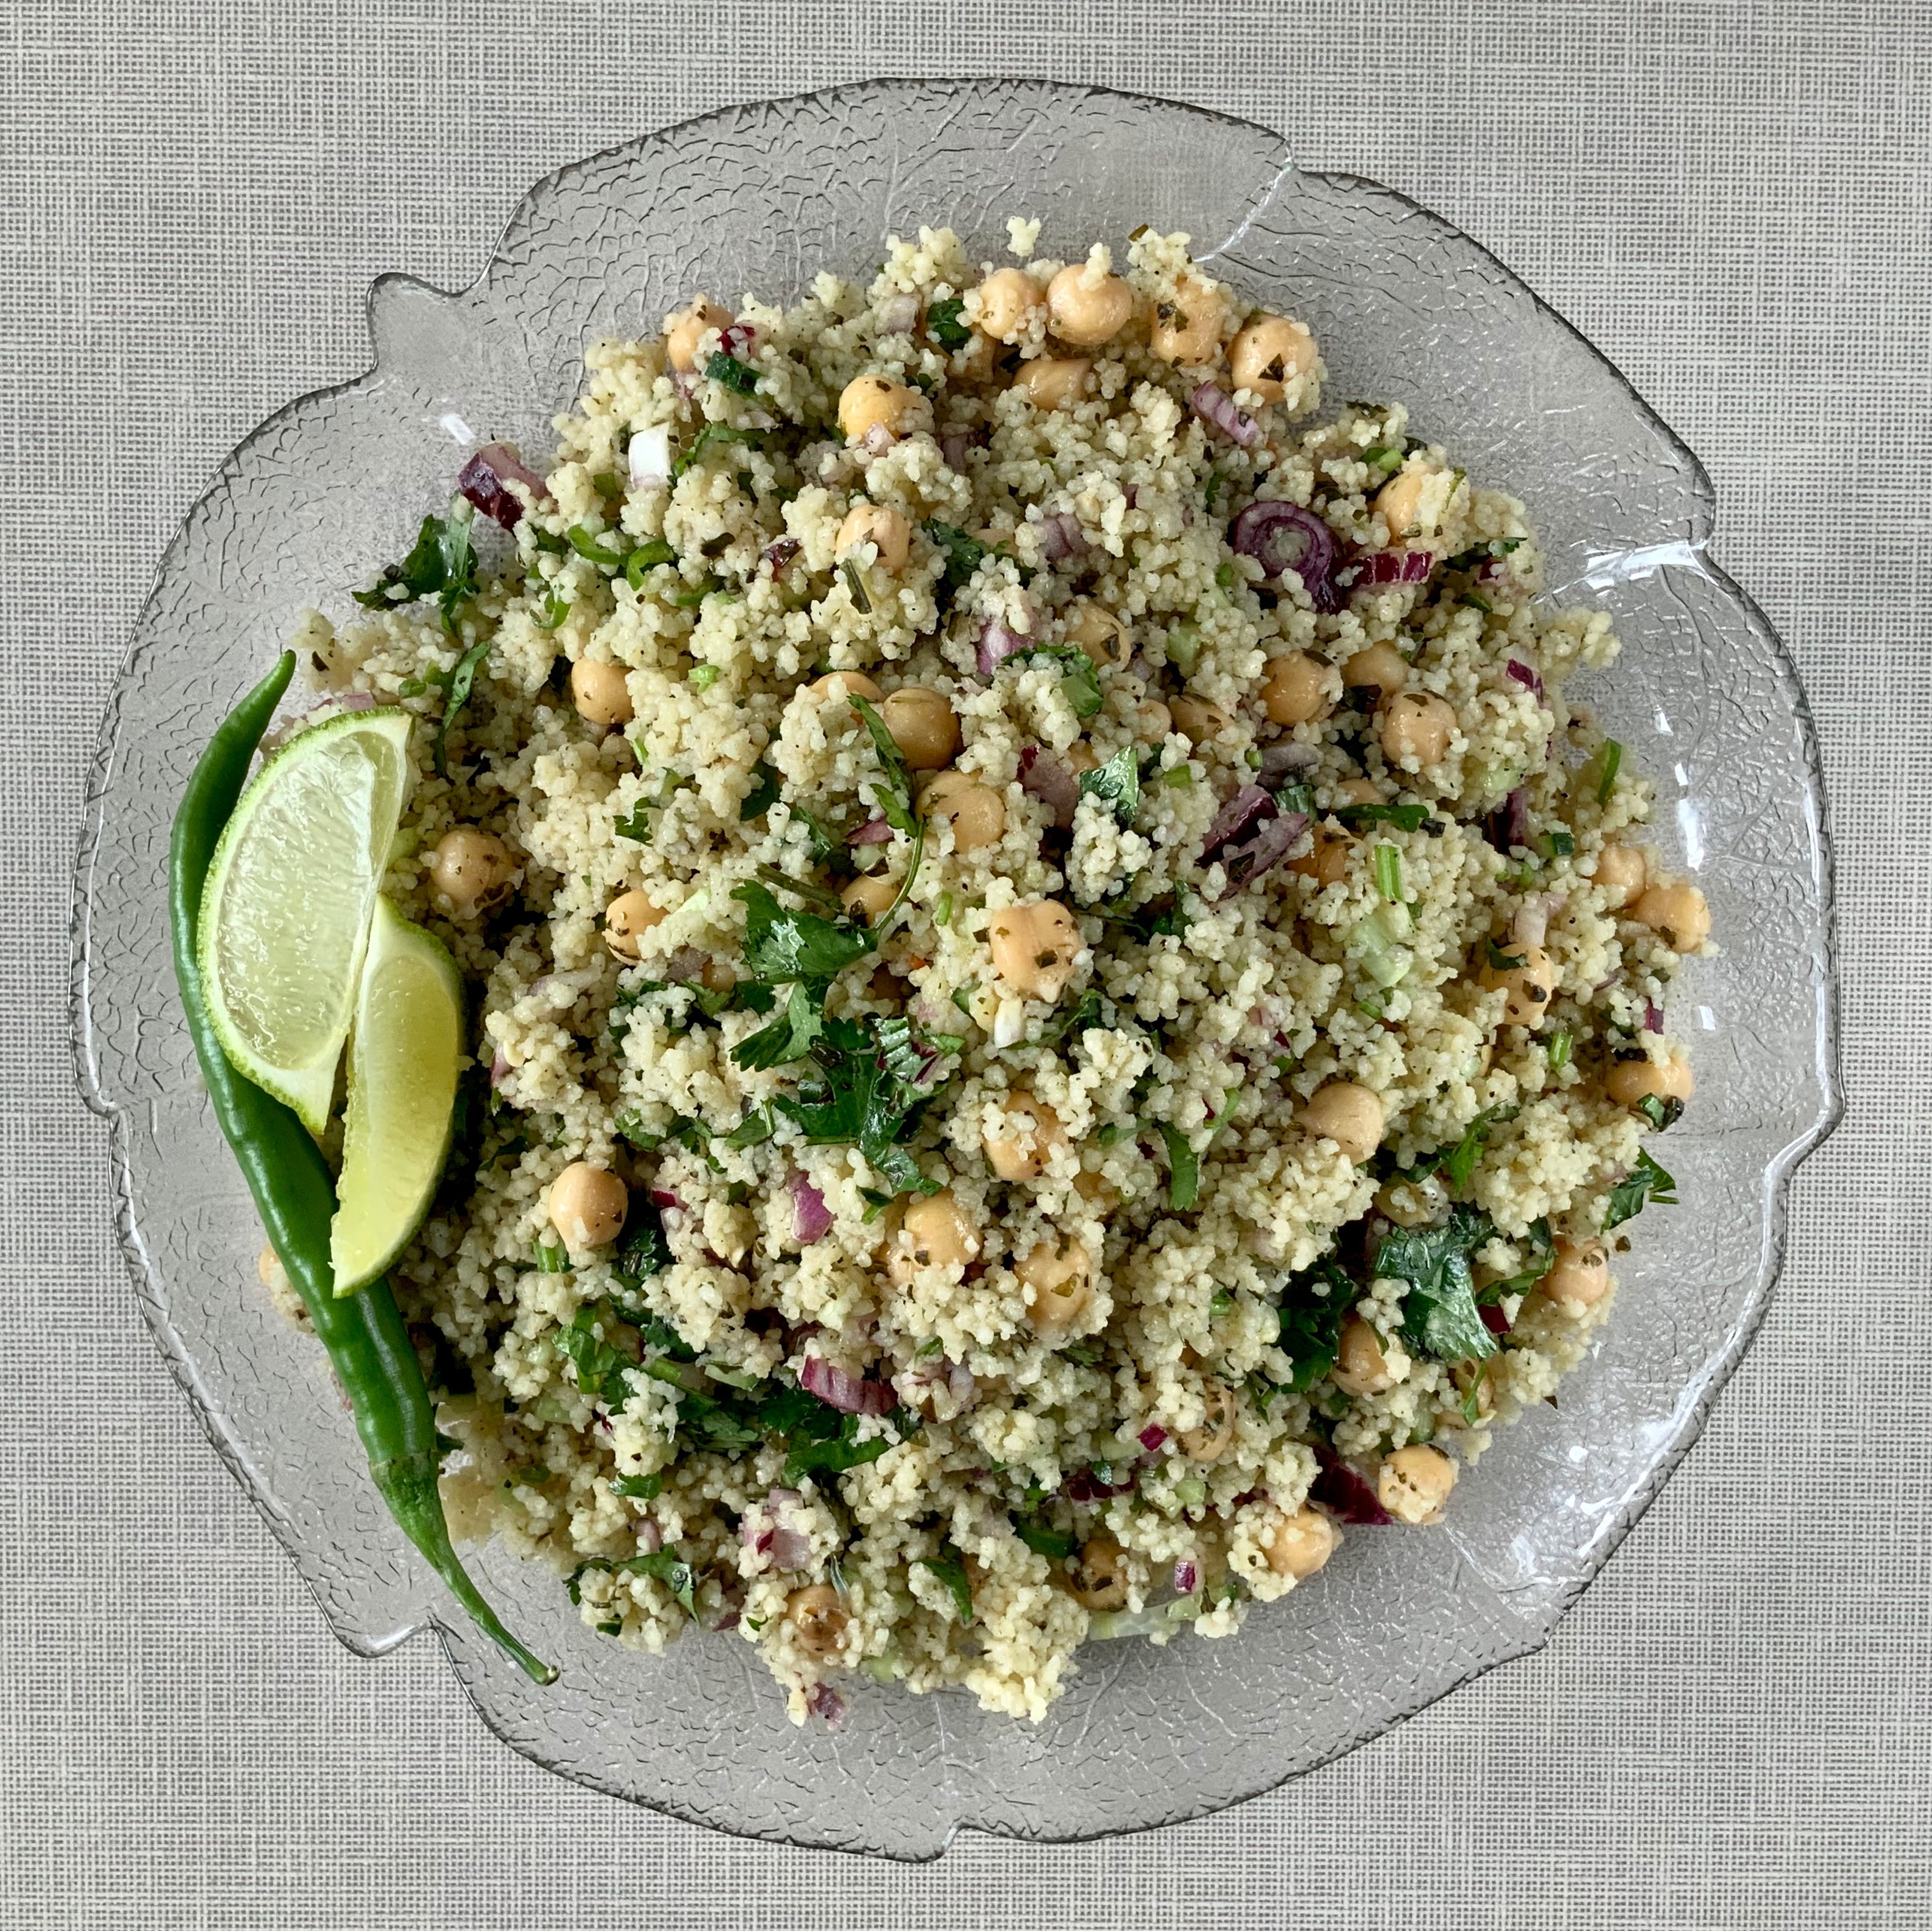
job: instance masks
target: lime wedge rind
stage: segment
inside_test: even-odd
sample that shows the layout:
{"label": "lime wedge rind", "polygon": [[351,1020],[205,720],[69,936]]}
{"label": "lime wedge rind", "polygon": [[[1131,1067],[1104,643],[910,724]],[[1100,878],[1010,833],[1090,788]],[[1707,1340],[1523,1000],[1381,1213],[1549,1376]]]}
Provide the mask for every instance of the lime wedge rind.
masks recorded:
{"label": "lime wedge rind", "polygon": [[351,1021],[370,916],[408,787],[410,716],[397,709],[346,713],[299,733],[272,758],[244,792],[215,850],[205,893],[197,943],[211,1021],[236,1069],[292,1108],[315,1133],[326,1126],[342,1050]]}
{"label": "lime wedge rind", "polygon": [[445,946],[378,897],[372,917],[350,1042],[343,1158],[330,1241],[337,1294],[352,1294],[383,1273],[412,1240],[429,1210],[448,1155],[466,1030],[466,995],[460,971]]}

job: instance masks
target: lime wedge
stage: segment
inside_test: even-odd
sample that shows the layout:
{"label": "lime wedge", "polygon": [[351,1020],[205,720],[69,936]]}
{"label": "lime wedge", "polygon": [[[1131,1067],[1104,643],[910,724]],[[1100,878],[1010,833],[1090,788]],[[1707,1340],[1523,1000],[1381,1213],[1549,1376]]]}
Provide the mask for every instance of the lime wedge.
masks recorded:
{"label": "lime wedge", "polygon": [[200,916],[197,945],[209,1015],[226,1054],[238,1071],[292,1108],[314,1133],[326,1125],[338,1064],[351,1020],[371,913],[409,784],[408,715],[398,709],[348,713],[302,733],[271,760],[244,793],[212,859]]}
{"label": "lime wedge", "polygon": [[461,976],[444,945],[378,897],[372,921],[350,1040],[343,1159],[331,1237],[336,1293],[350,1294],[380,1274],[408,1243],[428,1211],[449,1150],[464,1032],[465,994]]}

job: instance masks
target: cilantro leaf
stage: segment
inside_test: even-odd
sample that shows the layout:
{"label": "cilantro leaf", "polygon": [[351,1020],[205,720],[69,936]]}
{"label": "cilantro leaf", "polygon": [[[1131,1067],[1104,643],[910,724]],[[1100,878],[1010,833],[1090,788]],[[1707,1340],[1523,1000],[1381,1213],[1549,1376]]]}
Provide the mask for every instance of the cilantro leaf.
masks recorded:
{"label": "cilantro leaf", "polygon": [[1184,934],[1190,922],[1184,889],[1179,889],[1160,895],[1122,914],[1100,909],[1099,915],[1102,919],[1120,928],[1124,937],[1144,944],[1157,935],[1180,936]]}
{"label": "cilantro leaf", "polygon": [[914,1558],[914,1565],[927,1569],[946,1587],[952,1597],[958,1620],[962,1625],[970,1625],[974,1620],[972,1593],[963,1561],[956,1553],[948,1553],[936,1558]]}
{"label": "cilantro leaf", "polygon": [[753,766],[754,785],[740,805],[740,822],[749,822],[765,814],[772,804],[778,801],[781,794],[781,781],[778,773],[760,758]]}
{"label": "cilantro leaf", "polygon": [[768,887],[757,883],[738,886],[731,895],[747,907],[746,959],[754,975],[772,984],[799,980],[827,983],[844,968],[874,949],[868,933],[808,913],[782,908]]}
{"label": "cilantro leaf", "polygon": [[1125,746],[1101,766],[1080,775],[1078,787],[1080,796],[1092,796],[1111,803],[1119,824],[1131,828],[1141,800],[1137,754],[1133,745]]}
{"label": "cilantro leaf", "polygon": [[1675,1179],[1645,1151],[1639,1153],[1637,1165],[1628,1177],[1612,1189],[1603,1223],[1606,1232],[1633,1219],[1648,1204],[1678,1205]]}
{"label": "cilantro leaf", "polygon": [[945,558],[941,587],[944,594],[942,602],[968,586],[988,553],[987,547],[971,538],[964,530],[937,519],[929,519],[923,526],[928,536]]}
{"label": "cilantro leaf", "polygon": [[1091,986],[1083,991],[1073,1006],[1063,1012],[1057,1012],[1042,1027],[1042,1041],[1057,1041],[1102,1025],[1103,1020],[1102,994]]}
{"label": "cilantro leaf", "polygon": [[866,1025],[847,1019],[827,1019],[812,1055],[814,1076],[801,1084],[796,1096],[780,1096],[772,1103],[802,1129],[810,1144],[854,1144],[896,1195],[912,1190],[930,1195],[940,1189],[920,1170],[908,1146],[931,1094],[893,1070],[879,1036],[879,1021]]}
{"label": "cilantro leaf", "polygon": [[926,313],[928,331],[941,346],[950,350],[965,346],[971,339],[971,331],[962,321],[963,298],[956,297],[931,304]]}
{"label": "cilantro leaf", "polygon": [[1293,1370],[1288,1387],[1293,1392],[1306,1392],[1331,1370],[1336,1360],[1340,1330],[1362,1291],[1337,1261],[1330,1255],[1292,1277],[1280,1310],[1279,1346],[1290,1358]]}
{"label": "cilantro leaf", "polygon": [[619,1280],[633,1288],[641,1285],[644,1280],[672,1264],[673,1257],[664,1230],[661,1212],[643,1189],[634,1191],[612,1257],[613,1271]]}
{"label": "cilantro leaf", "polygon": [[1470,1255],[1495,1233],[1487,1214],[1459,1203],[1443,1227],[1394,1229],[1380,1242],[1373,1265],[1375,1277],[1406,1282],[1410,1288],[1402,1305],[1402,1332],[1416,1351],[1436,1359],[1451,1361],[1486,1357],[1497,1351],[1498,1343],[1482,1320],[1474,1297]]}
{"label": "cilantro leaf", "polygon": [[1168,1193],[1169,1205],[1177,1211],[1184,1211],[1194,1207],[1199,1192],[1200,1156],[1192,1147],[1185,1133],[1169,1123],[1160,1122],[1158,1127],[1166,1146],[1170,1168]]}
{"label": "cilantro leaf", "polygon": [[599,1311],[595,1306],[580,1306],[570,1322],[558,1330],[552,1337],[554,1346],[572,1364],[578,1389],[613,1408],[620,1405],[628,1390],[627,1375],[635,1365],[595,1332]]}
{"label": "cilantro leaf", "polygon": [[756,370],[723,350],[716,350],[707,358],[705,376],[743,396],[756,394],[759,384]]}
{"label": "cilantro leaf", "polygon": [[1407,1169],[1400,1170],[1396,1177],[1412,1181],[1420,1180],[1439,1171],[1447,1177],[1454,1189],[1460,1192],[1467,1186],[1493,1129],[1515,1118],[1520,1110],[1516,1106],[1501,1105],[1484,1109],[1475,1116],[1458,1141],[1437,1149]]}
{"label": "cilantro leaf", "polygon": [[611,1479],[610,1486],[614,1494],[631,1499],[654,1500],[662,1493],[664,1476],[661,1471],[645,1475],[616,1477]]}
{"label": "cilantro leaf", "polygon": [[732,1048],[734,1062],[751,1070],[767,1069],[805,1057],[810,1053],[823,1030],[822,992],[816,995],[802,982],[794,982],[787,1004],[775,1019]]}
{"label": "cilantro leaf", "polygon": [[580,1578],[592,1571],[620,1574],[651,1576],[664,1582],[688,1614],[694,1614],[695,1569],[674,1549],[668,1548],[621,1559],[594,1558],[581,1561],[567,1580],[566,1587],[573,1604],[580,1601]]}
{"label": "cilantro leaf", "polygon": [[1430,816],[1430,807],[1418,803],[1406,805],[1371,804],[1348,805],[1336,807],[1332,814],[1347,825],[1353,826],[1379,823],[1390,823],[1406,832],[1419,830]]}
{"label": "cilantro leaf", "polygon": [[1680,1097],[1646,1095],[1639,1101],[1637,1108],[1650,1123],[1654,1130],[1666,1130],[1682,1117],[1685,1103]]}
{"label": "cilantro leaf", "polygon": [[874,705],[862,697],[852,694],[848,700],[864,722],[886,776],[886,787],[873,787],[874,796],[892,827],[910,838],[918,823],[911,806],[913,789],[908,768],[894,738]]}
{"label": "cilantro leaf", "polygon": [[492,639],[487,636],[466,649],[450,674],[443,710],[433,744],[433,763],[438,775],[448,778],[447,739],[452,725],[469,700],[477,670],[490,650]]}
{"label": "cilantro leaf", "polygon": [[364,607],[381,610],[432,596],[436,597],[444,628],[454,634],[455,610],[464,598],[473,595],[477,586],[477,560],[470,538],[470,516],[457,508],[446,519],[426,514],[412,547],[400,563],[386,566],[370,590],[352,593]]}
{"label": "cilantro leaf", "polygon": [[1526,963],[1524,956],[1512,955],[1503,950],[1492,937],[1484,940],[1486,962],[1491,969],[1499,973],[1520,969]]}
{"label": "cilantro leaf", "polygon": [[1555,1264],[1556,1253],[1553,1237],[1546,1218],[1540,1218],[1528,1228],[1527,1237],[1532,1249],[1531,1265],[1518,1273],[1486,1283],[1480,1291],[1477,1298],[1480,1305],[1492,1305],[1510,1297],[1526,1294],[1548,1273]]}
{"label": "cilantro leaf", "polygon": [[1076,1546],[1076,1538],[1070,1533],[1056,1530],[1035,1519],[1016,1518],[1012,1523],[1016,1535],[1029,1549],[1051,1560],[1064,1560],[1072,1555]]}
{"label": "cilantro leaf", "polygon": [[1084,652],[1070,646],[1037,646],[1012,653],[1012,658],[1027,658],[1050,659],[1062,664],[1061,690],[1076,715],[1084,720],[1097,715],[1103,703],[1096,664]]}

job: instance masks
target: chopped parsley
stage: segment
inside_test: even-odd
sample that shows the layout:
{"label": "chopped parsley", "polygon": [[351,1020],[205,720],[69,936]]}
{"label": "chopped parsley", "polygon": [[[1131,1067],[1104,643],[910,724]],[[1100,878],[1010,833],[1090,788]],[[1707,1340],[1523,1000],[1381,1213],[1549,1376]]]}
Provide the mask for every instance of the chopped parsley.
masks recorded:
{"label": "chopped parsley", "polygon": [[1402,1331],[1406,1341],[1419,1353],[1443,1361],[1482,1358],[1498,1351],[1496,1339],[1483,1321],[1476,1302],[1470,1256],[1495,1234],[1493,1224],[1481,1210],[1458,1203],[1444,1226],[1393,1229],[1379,1243],[1372,1267],[1376,1278],[1402,1281],[1409,1287],[1402,1306]]}
{"label": "chopped parsley", "polygon": [[1646,1151],[1640,1153],[1637,1164],[1629,1176],[1612,1190],[1602,1225],[1606,1232],[1629,1221],[1650,1204],[1678,1205],[1675,1179]]}
{"label": "chopped parsley", "polygon": [[1468,1186],[1484,1149],[1494,1128],[1515,1119],[1519,1109],[1513,1105],[1498,1105],[1483,1110],[1473,1119],[1457,1141],[1441,1147],[1395,1177],[1410,1182],[1418,1181],[1439,1171],[1444,1175],[1454,1190],[1460,1192]]}
{"label": "chopped parsley", "polygon": [[883,915],[872,922],[872,929],[878,931],[907,900],[922,865],[926,832],[925,819],[917,809],[914,784],[902,754],[878,711],[868,700],[854,694],[848,701],[865,723],[886,775],[886,783],[872,786],[872,797],[890,828],[910,840],[912,850],[896,896]]}
{"label": "chopped parsley", "polygon": [[796,982],[828,984],[838,973],[874,949],[868,932],[806,913],[782,908],[766,886],[754,883],[739,886],[731,895],[747,907],[745,958],[754,976],[770,985]]}
{"label": "chopped parsley", "polygon": [[1131,744],[1124,747],[1104,763],[1079,775],[1078,788],[1080,796],[1094,796],[1111,804],[1118,821],[1123,828],[1131,828],[1139,806],[1140,790],[1136,748]]}
{"label": "chopped parsley", "polygon": [[[1331,814],[1348,826],[1360,826],[1378,823],[1388,823],[1407,832],[1420,829],[1430,817],[1430,807],[1421,803],[1402,805],[1374,804],[1350,804],[1336,807]],[[1312,797],[1308,805],[1295,808],[1312,810]]]}
{"label": "chopped parsley", "polygon": [[627,1498],[648,1501],[655,1500],[662,1493],[664,1477],[661,1471],[645,1475],[621,1476],[612,1478],[610,1485],[613,1493]]}
{"label": "chopped parsley", "polygon": [[752,821],[764,814],[781,796],[781,781],[778,773],[760,758],[752,766],[753,786],[740,805],[739,814],[740,823]]}
{"label": "chopped parsley", "polygon": [[1556,1260],[1554,1240],[1546,1218],[1541,1218],[1530,1225],[1526,1237],[1532,1251],[1529,1266],[1516,1274],[1486,1283],[1479,1291],[1477,1297],[1480,1305],[1492,1305],[1511,1297],[1526,1294],[1549,1273]]}
{"label": "chopped parsley", "polygon": [[[908,1075],[908,1055],[901,1048],[913,1045],[909,1021],[826,1018],[810,1054],[812,1073],[800,1086],[796,1096],[780,1095],[772,1103],[802,1129],[810,1144],[854,1144],[895,1196],[904,1192],[937,1193],[940,1187],[922,1174],[908,1146],[934,1091],[931,1084]],[[923,1070],[928,1055],[913,1046],[910,1055]]]}
{"label": "chopped parsley", "polygon": [[707,379],[719,383],[742,395],[749,396],[758,392],[759,379],[754,369],[722,349],[713,352],[707,359],[705,372]]}
{"label": "chopped parsley", "polygon": [[1292,1277],[1280,1311],[1279,1347],[1290,1359],[1293,1369],[1287,1388],[1304,1393],[1331,1370],[1336,1358],[1341,1327],[1363,1291],[1331,1255]]}
{"label": "chopped parsley", "polygon": [[580,1579],[586,1573],[595,1572],[650,1576],[663,1582],[688,1614],[694,1614],[694,1591],[697,1572],[691,1564],[670,1548],[622,1559],[592,1558],[580,1563],[567,1579],[566,1588],[573,1605],[580,1601]]}
{"label": "chopped parsley", "polygon": [[1653,1094],[1646,1096],[1639,1101],[1637,1108],[1658,1131],[1666,1130],[1681,1117],[1684,1109],[1684,1100],[1674,1096],[1666,1097]]}
{"label": "chopped parsley", "polygon": [[945,559],[940,586],[942,604],[969,583],[988,552],[988,547],[974,539],[964,530],[937,519],[929,519],[923,525],[925,531]]}
{"label": "chopped parsley", "polygon": [[1054,660],[1062,666],[1060,690],[1077,716],[1084,721],[1096,715],[1103,703],[1096,666],[1085,652],[1073,646],[1040,645],[1014,652],[1006,661],[1016,661],[1023,658]]}
{"label": "chopped parsley", "polygon": [[1073,1554],[1077,1542],[1072,1534],[1053,1528],[1036,1519],[1015,1518],[1012,1522],[1016,1534],[1028,1549],[1052,1561],[1064,1561]]}
{"label": "chopped parsley", "polygon": [[611,1256],[612,1271],[618,1280],[629,1288],[639,1288],[646,1279],[671,1265],[674,1258],[663,1227],[662,1213],[643,1189],[633,1192],[626,1220]]}
{"label": "chopped parsley", "polygon": [[914,1566],[926,1568],[946,1587],[952,1598],[958,1620],[962,1625],[970,1625],[974,1619],[971,1591],[963,1560],[954,1552],[935,1558],[915,1558]]}
{"label": "chopped parsley", "polygon": [[971,331],[962,321],[964,298],[954,297],[931,304],[926,310],[926,328],[934,339],[950,351],[966,346],[971,339]]}
{"label": "chopped parsley", "polygon": [[477,560],[470,536],[471,519],[466,506],[454,506],[447,518],[425,515],[414,544],[401,562],[386,566],[370,590],[353,593],[356,601],[366,608],[381,610],[433,596],[436,599],[444,629],[454,636],[455,612],[464,598],[473,595],[477,587]]}
{"label": "chopped parsley", "polygon": [[1490,967],[1498,972],[1506,972],[1521,969],[1526,963],[1526,956],[1513,955],[1503,950],[1492,937],[1484,940],[1486,960]]}
{"label": "chopped parsley", "polygon": [[839,565],[852,603],[860,614],[870,614],[873,607],[860,568],[854,560],[848,558]]}
{"label": "chopped parsley", "polygon": [[1200,1156],[1192,1147],[1186,1134],[1168,1122],[1157,1123],[1167,1150],[1170,1172],[1168,1203],[1176,1212],[1192,1209],[1198,1197],[1200,1179]]}

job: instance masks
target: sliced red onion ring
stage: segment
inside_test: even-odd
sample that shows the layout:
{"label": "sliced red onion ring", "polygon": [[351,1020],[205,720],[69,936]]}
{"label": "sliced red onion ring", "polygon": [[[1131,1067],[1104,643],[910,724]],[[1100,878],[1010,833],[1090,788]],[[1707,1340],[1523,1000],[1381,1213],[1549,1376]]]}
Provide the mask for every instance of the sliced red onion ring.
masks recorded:
{"label": "sliced red onion ring", "polygon": [[810,1712],[823,1720],[830,1730],[836,1733],[843,1729],[847,1720],[848,1712],[845,1699],[830,1685],[822,1682],[814,1685],[807,1693],[807,1704]]}
{"label": "sliced red onion ring", "polygon": [[1206,833],[1200,860],[1204,865],[1212,862],[1228,844],[1243,835],[1258,820],[1276,815],[1277,809],[1271,794],[1258,785],[1250,784],[1241,785],[1220,807]]}
{"label": "sliced red onion ring", "polygon": [[747,323],[735,322],[719,331],[719,349],[724,353],[734,359],[742,360],[752,346],[756,334],[755,327]]}
{"label": "sliced red onion ring", "polygon": [[788,536],[777,540],[764,550],[764,557],[775,576],[781,573],[790,565],[801,553],[802,546],[798,539]]}
{"label": "sliced red onion ring", "polygon": [[654,1188],[648,1190],[648,1199],[662,1211],[686,1212],[689,1210],[686,1204],[675,1191],[663,1189]]}
{"label": "sliced red onion ring", "polygon": [[1513,658],[1507,661],[1505,667],[1506,673],[1511,679],[1528,689],[1540,699],[1544,696],[1544,685],[1540,674],[1532,666]]}
{"label": "sliced red onion ring", "polygon": [[1298,505],[1279,501],[1256,501],[1238,514],[1230,528],[1229,541],[1237,552],[1256,559],[1269,581],[1278,583],[1288,573],[1296,574],[1318,610],[1329,613],[1340,608],[1341,601],[1332,580],[1336,558],[1335,539],[1324,522],[1316,514]]}
{"label": "sliced red onion ring", "polygon": [[1381,550],[1358,557],[1355,562],[1355,586],[1417,583],[1427,581],[1436,561],[1429,550]]}
{"label": "sliced red onion ring", "polygon": [[1145,1450],[1150,1453],[1157,1453],[1168,1439],[1168,1431],[1158,1425],[1151,1423],[1141,1431],[1137,1438]]}
{"label": "sliced red onion ring", "polygon": [[1197,1565],[1192,1561],[1181,1559],[1175,1563],[1173,1576],[1173,1585],[1176,1594],[1184,1596],[1192,1595],[1199,1585],[1199,1571]]}
{"label": "sliced red onion ring", "polygon": [[1080,796],[1077,779],[1052,755],[1036,745],[1023,747],[1018,759],[1018,776],[1022,788],[1048,806],[1056,827],[1063,831],[1072,829]]}
{"label": "sliced red onion ring", "polygon": [[807,1354],[800,1375],[800,1386],[829,1405],[848,1414],[878,1416],[889,1413],[894,1405],[892,1390],[885,1385],[854,1376],[820,1356]]}
{"label": "sliced red onion ring", "polygon": [[789,1184],[793,1201],[794,1237],[802,1244],[814,1243],[830,1231],[835,1221],[821,1192],[801,1171],[793,1173]]}
{"label": "sliced red onion ring", "polygon": [[1048,562],[1057,562],[1084,554],[1089,547],[1076,517],[1069,511],[1060,511],[1043,517],[1042,523],[1042,552]]}
{"label": "sliced red onion ring", "polygon": [[1190,406],[1196,415],[1244,448],[1252,448],[1260,436],[1260,427],[1256,419],[1241,410],[1226,393],[1212,382],[1203,382],[1191,393]]}
{"label": "sliced red onion ring", "polygon": [[1287,740],[1273,744],[1264,748],[1257,775],[1262,785],[1271,785],[1297,773],[1313,770],[1319,763],[1320,754],[1318,748]]}
{"label": "sliced red onion ring", "polygon": [[637,491],[668,486],[671,478],[673,464],[668,427],[658,425],[634,431],[628,449],[628,469],[630,487]]}
{"label": "sliced red onion ring", "polygon": [[492,1090],[500,1089],[506,1082],[511,1071],[511,1065],[500,1046],[494,1050],[490,1066],[489,1084]]}
{"label": "sliced red onion ring", "polygon": [[1314,1450],[1322,1468],[1309,1491],[1309,1499],[1345,1524],[1386,1526],[1394,1519],[1382,1506],[1372,1487],[1318,1442]]}
{"label": "sliced red onion ring", "polygon": [[982,631],[977,647],[976,667],[980,676],[989,679],[1006,658],[1032,648],[1031,639],[1011,629],[1000,616],[996,616],[988,619]]}
{"label": "sliced red onion ring", "polygon": [[890,842],[892,834],[890,823],[884,817],[874,817],[860,826],[848,835],[848,846],[866,846]]}
{"label": "sliced red onion ring", "polygon": [[1643,1030],[1648,1033],[1660,1036],[1664,1029],[1664,1014],[1662,1009],[1654,1000],[1647,1001],[1643,1020]]}
{"label": "sliced red onion ring", "polygon": [[476,508],[507,529],[514,529],[526,514],[524,504],[508,486],[512,481],[521,484],[536,500],[548,495],[544,479],[525,465],[513,446],[494,442],[481,447],[464,465],[456,478],[456,488]]}
{"label": "sliced red onion ring", "polygon": [[1226,880],[1220,897],[1223,898],[1252,883],[1288,857],[1308,828],[1310,821],[1307,813],[1286,813],[1263,820],[1248,841],[1225,853],[1222,859]]}
{"label": "sliced red onion ring", "polygon": [[910,333],[917,325],[920,308],[918,297],[910,294],[901,294],[890,298],[881,304],[878,312],[880,333],[888,335]]}

